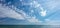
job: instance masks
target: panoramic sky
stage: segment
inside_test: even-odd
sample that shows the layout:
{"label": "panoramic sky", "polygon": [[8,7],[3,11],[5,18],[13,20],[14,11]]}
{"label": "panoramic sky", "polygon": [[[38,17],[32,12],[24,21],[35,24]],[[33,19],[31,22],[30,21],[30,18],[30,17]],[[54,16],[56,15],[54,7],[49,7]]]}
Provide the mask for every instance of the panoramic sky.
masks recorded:
{"label": "panoramic sky", "polygon": [[14,24],[17,25],[15,24],[24,25],[60,25],[60,0],[0,0],[0,24],[5,24],[9,25],[10,24]]}

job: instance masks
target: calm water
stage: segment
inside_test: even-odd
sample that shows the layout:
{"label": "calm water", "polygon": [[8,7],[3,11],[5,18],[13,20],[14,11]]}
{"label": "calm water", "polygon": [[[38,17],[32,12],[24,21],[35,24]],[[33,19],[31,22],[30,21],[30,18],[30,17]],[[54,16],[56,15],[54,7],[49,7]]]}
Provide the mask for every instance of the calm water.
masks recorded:
{"label": "calm water", "polygon": [[60,26],[58,25],[0,25],[0,28],[60,28]]}

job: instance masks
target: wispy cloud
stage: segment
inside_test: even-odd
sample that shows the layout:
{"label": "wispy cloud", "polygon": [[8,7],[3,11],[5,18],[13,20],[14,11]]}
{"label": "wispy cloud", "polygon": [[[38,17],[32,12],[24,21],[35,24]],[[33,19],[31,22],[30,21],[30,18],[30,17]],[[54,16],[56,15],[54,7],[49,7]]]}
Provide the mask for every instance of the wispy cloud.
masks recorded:
{"label": "wispy cloud", "polygon": [[35,17],[31,17],[30,19],[27,19],[29,22],[34,24],[37,25],[42,23],[43,22],[39,20]]}
{"label": "wispy cloud", "polygon": [[60,21],[58,20],[49,20],[51,21],[47,21],[46,24],[49,25],[60,25]]}
{"label": "wispy cloud", "polygon": [[4,8],[1,4],[0,6],[0,17],[3,17],[1,18],[5,17],[9,17],[17,19],[24,19],[22,15],[20,14],[19,14],[12,9],[8,7],[5,6]]}
{"label": "wispy cloud", "polygon": [[[13,9],[10,8],[8,6],[2,6],[0,5],[0,16],[1,18],[10,17],[10,18],[18,19],[18,20],[25,20],[26,19],[26,21],[28,21],[29,23],[33,23],[34,24],[35,23],[35,24],[40,24],[41,23],[43,24],[42,21],[38,20],[36,17],[33,16],[32,17],[28,15],[23,10],[17,10],[15,11],[15,10],[13,10],[13,9],[18,9],[13,7],[12,5]],[[39,8],[37,9],[41,16],[46,16],[47,14],[46,14],[47,11],[40,4],[40,3],[38,3],[37,1],[33,1],[32,3],[30,3],[31,6],[35,8]],[[51,9],[51,10],[49,10],[50,12],[48,14],[51,14],[53,12],[53,10],[56,6],[60,5],[59,3],[59,1],[54,0],[52,1],[52,0],[46,3],[46,2],[44,4],[46,7],[49,8],[47,9],[48,10],[48,9]],[[56,20],[51,20],[49,18],[48,19],[45,19],[45,21],[44,22],[46,22],[46,24],[48,24],[48,25],[55,25],[55,24],[60,24],[59,21],[56,21]],[[34,11],[33,10],[31,10],[31,13],[34,13]],[[19,13],[15,12],[18,11]],[[21,0],[22,1],[22,0]],[[29,4],[28,4],[29,5]],[[56,10],[57,10],[57,9]],[[52,12],[51,12],[52,11]],[[55,11],[54,11],[55,12]]]}
{"label": "wispy cloud", "polygon": [[[41,21],[38,20],[38,19],[36,19],[36,17],[31,17],[27,15],[23,10],[20,10],[21,11],[17,10],[18,12],[20,12],[18,13],[16,11],[6,6],[5,7],[0,5],[0,16],[1,18],[5,18],[5,17],[13,18],[18,20],[25,20],[26,19],[26,21],[30,22],[30,23],[37,24],[40,23]],[[19,14],[19,13],[21,13]]]}
{"label": "wispy cloud", "polygon": [[49,0],[46,2],[45,0],[44,7],[49,9],[50,10],[55,10],[53,9],[60,5],[60,0]]}

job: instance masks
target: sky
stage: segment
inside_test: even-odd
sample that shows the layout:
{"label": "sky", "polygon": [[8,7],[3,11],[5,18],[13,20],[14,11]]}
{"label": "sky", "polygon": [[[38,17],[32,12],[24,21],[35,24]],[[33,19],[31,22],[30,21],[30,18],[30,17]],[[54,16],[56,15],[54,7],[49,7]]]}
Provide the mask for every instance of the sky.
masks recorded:
{"label": "sky", "polygon": [[22,25],[20,24],[25,25],[60,25],[60,0],[0,0],[0,24],[7,24],[7,25],[11,24],[12,25],[13,24],[17,24]]}

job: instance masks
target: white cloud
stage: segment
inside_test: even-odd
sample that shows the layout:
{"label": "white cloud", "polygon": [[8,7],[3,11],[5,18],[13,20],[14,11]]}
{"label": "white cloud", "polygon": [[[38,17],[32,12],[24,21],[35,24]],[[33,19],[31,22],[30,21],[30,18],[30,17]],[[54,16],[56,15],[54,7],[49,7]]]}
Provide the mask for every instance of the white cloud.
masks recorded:
{"label": "white cloud", "polygon": [[45,7],[52,10],[58,6],[60,6],[60,0],[50,0],[44,3],[44,5]]}
{"label": "white cloud", "polygon": [[42,23],[43,22],[37,19],[35,18],[37,17],[32,17],[29,19],[27,19],[29,22],[34,24],[37,25]]}
{"label": "white cloud", "polygon": [[60,25],[60,21],[56,20],[52,20],[46,23],[49,25]]}
{"label": "white cloud", "polygon": [[34,1],[30,3],[31,7],[37,8],[41,5],[36,1]]}
{"label": "white cloud", "polygon": [[60,25],[60,20],[55,20],[49,19],[45,19],[45,24],[43,25]]}
{"label": "white cloud", "polygon": [[40,12],[41,16],[46,16],[46,11],[41,10],[43,11]]}
{"label": "white cloud", "polygon": [[0,17],[2,18],[7,17],[14,18],[20,20],[25,20],[25,18],[27,22],[28,20],[28,22],[37,24],[41,22],[41,20],[40,22],[37,18],[36,20],[36,17],[31,17],[26,14],[23,10],[18,11],[20,10],[16,10],[21,13],[20,14],[16,12],[15,13],[15,9],[14,11],[12,7],[12,9],[8,7],[4,6],[6,7],[0,5]]}
{"label": "white cloud", "polygon": [[10,9],[10,8],[5,6],[4,8],[1,4],[0,6],[0,15],[1,13],[0,17],[4,18],[5,17],[9,17],[17,19],[24,19],[24,17],[20,14],[19,14],[12,9]]}
{"label": "white cloud", "polygon": [[37,19],[35,18],[37,17],[31,17],[26,14],[23,10],[18,11],[20,10],[16,10],[21,13],[20,14],[16,12],[15,13],[15,9],[14,11],[12,7],[12,9],[8,7],[4,6],[6,7],[4,7],[0,5],[0,16],[1,18],[8,17],[18,19],[18,20],[22,20],[27,19],[25,20],[31,23],[35,23],[36,24],[42,22]]}

